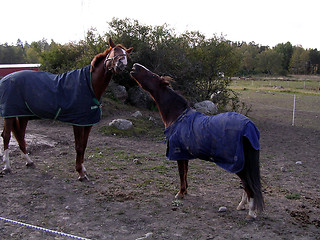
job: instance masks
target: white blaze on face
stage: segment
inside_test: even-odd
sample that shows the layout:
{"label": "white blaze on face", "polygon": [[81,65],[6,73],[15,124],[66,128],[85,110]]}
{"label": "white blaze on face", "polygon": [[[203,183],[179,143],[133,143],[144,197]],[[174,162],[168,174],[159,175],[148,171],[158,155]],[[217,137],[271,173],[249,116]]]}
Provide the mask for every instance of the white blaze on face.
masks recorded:
{"label": "white blaze on face", "polygon": [[121,49],[124,55],[124,58],[121,60],[124,65],[126,66],[127,64],[127,58],[126,53],[124,49]]}

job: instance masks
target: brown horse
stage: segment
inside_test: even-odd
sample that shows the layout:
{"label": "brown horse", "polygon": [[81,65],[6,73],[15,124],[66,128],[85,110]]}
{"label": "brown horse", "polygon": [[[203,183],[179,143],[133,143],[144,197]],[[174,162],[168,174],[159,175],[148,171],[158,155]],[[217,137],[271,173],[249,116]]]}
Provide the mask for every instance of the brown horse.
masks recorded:
{"label": "brown horse", "polygon": [[[242,182],[244,189],[241,202],[236,209],[243,210],[249,199],[249,208],[248,219],[252,219],[256,218],[256,211],[262,211],[264,207],[264,202],[261,190],[259,163],[259,133],[257,129],[251,121],[243,115],[235,113],[229,113],[219,114],[215,116],[207,116],[196,111],[190,108],[187,101],[169,87],[169,82],[168,77],[160,77],[143,66],[135,63],[130,74],[143,89],[150,93],[157,105],[165,127],[165,133],[168,145],[167,152],[167,157],[171,160],[177,160],[180,179],[180,190],[175,198],[181,199],[187,194],[188,182],[187,184],[188,160],[198,158],[214,162],[221,167],[239,176]],[[231,159],[228,156],[230,150],[232,152]]]}
{"label": "brown horse", "polygon": [[4,128],[2,133],[4,148],[3,162],[5,163],[3,171],[5,173],[11,172],[9,157],[9,143],[12,131],[27,162],[27,166],[35,166],[27,153],[25,139],[25,134],[28,121],[37,118],[45,118],[54,119],[73,124],[76,154],[76,170],[79,174],[79,181],[88,180],[85,168],[83,164],[84,160],[84,155],[87,144],[89,134],[93,125],[99,121],[101,117],[101,113],[100,100],[113,75],[123,71],[127,65],[128,56],[131,52],[132,48],[127,49],[123,46],[119,44],[116,46],[110,37],[109,42],[109,48],[95,56],[90,65],[80,69],[57,75],[44,72],[24,71],[17,72],[6,76],[0,82],[0,107],[1,115],[4,119]]}

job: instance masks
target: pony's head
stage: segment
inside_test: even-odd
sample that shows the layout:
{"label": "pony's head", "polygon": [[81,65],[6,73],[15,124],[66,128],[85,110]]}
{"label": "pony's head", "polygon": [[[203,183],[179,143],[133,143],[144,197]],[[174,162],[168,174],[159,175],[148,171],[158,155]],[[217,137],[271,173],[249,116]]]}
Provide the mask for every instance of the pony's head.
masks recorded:
{"label": "pony's head", "polygon": [[152,95],[152,93],[170,85],[171,77],[165,76],[160,77],[160,76],[150,71],[150,70],[143,66],[137,63],[136,62],[133,66],[132,70],[130,73],[131,77],[145,90],[151,93]]}
{"label": "pony's head", "polygon": [[113,73],[118,73],[124,70],[127,65],[128,61],[128,57],[130,53],[131,53],[133,48],[126,49],[125,47],[120,44],[115,45],[111,38],[109,40],[109,45],[110,47],[103,52],[95,56],[91,63],[92,68],[91,71],[93,71],[96,66],[102,61],[103,61],[103,65],[106,71],[110,71]]}

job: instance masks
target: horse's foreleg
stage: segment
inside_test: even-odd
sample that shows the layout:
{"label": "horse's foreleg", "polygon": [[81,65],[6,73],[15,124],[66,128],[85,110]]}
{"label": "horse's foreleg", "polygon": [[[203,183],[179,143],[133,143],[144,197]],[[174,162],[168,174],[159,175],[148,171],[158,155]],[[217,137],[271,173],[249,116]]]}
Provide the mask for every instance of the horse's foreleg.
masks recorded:
{"label": "horse's foreleg", "polygon": [[178,168],[180,180],[180,190],[175,197],[177,199],[183,199],[184,197],[187,193],[187,186],[188,188],[187,181],[188,164],[188,160],[179,160],[177,161],[178,165]]}
{"label": "horse's foreleg", "polygon": [[240,210],[245,210],[245,206],[248,201],[248,199],[247,195],[245,191],[243,191],[242,198],[237,208],[238,212]]}
{"label": "horse's foreleg", "polygon": [[23,157],[26,159],[26,166],[29,167],[34,167],[34,163],[33,162],[29,156],[26,149],[25,134],[28,121],[28,118],[26,117],[19,117],[15,122],[13,126],[13,132],[17,141],[19,145],[19,147],[22,152]]}
{"label": "horse's foreleg", "polygon": [[3,131],[1,135],[3,139],[4,153],[3,155],[4,167],[2,171],[5,173],[10,173],[11,171],[9,156],[9,144],[11,136],[11,131],[12,131],[15,119],[16,118],[8,118],[4,119],[4,126]]}
{"label": "horse's foreleg", "polygon": [[84,156],[90,131],[91,131],[91,126],[82,127],[80,126],[73,126],[75,140],[76,158],[76,170],[79,174],[79,180],[82,181],[89,180],[86,174],[86,170],[83,164],[84,160]]}

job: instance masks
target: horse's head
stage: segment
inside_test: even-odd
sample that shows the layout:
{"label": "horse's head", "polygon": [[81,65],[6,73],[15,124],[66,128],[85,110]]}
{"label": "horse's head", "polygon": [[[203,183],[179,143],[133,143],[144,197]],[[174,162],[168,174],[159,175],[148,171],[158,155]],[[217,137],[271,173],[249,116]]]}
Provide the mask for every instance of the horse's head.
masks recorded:
{"label": "horse's head", "polygon": [[145,67],[137,63],[136,62],[133,66],[132,70],[130,73],[131,77],[145,90],[151,93],[152,94],[156,91],[160,90],[160,89],[169,85],[169,77],[161,77],[158,75],[152,72]]}
{"label": "horse's head", "polygon": [[92,67],[96,67],[98,63],[99,63],[103,60],[104,60],[103,65],[106,71],[110,71],[113,73],[118,73],[124,70],[127,65],[128,61],[128,56],[132,51],[133,48],[126,49],[125,47],[120,44],[115,45],[111,38],[110,37],[109,42],[109,46],[111,47],[104,52],[99,54],[93,59],[91,63]]}
{"label": "horse's head", "polygon": [[133,48],[126,49],[121,45],[120,44],[116,45],[113,42],[111,38],[109,40],[109,44],[112,49],[110,51],[106,57],[105,62],[104,60],[104,65],[106,68],[107,69],[112,71],[115,73],[117,73],[124,70],[127,65],[128,61],[128,55],[131,53],[132,49]]}

